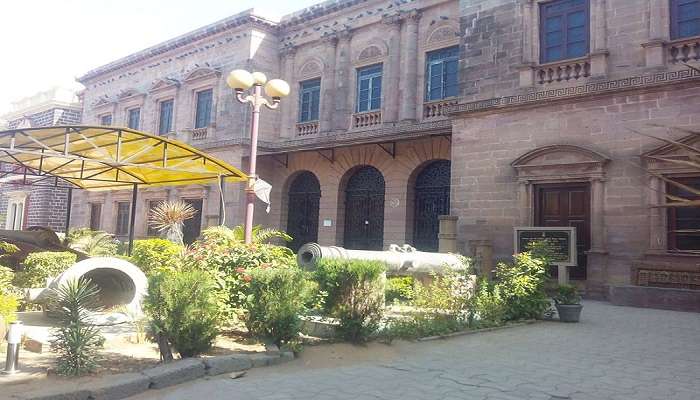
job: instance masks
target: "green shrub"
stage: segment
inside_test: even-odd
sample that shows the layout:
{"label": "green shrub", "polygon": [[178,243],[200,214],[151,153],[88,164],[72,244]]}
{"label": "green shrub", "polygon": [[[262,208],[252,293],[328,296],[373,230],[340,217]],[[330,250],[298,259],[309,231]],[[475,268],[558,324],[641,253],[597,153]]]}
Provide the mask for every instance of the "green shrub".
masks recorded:
{"label": "green shrub", "polygon": [[164,271],[171,271],[177,269],[181,259],[183,247],[170,241],[163,239],[147,239],[143,240],[135,240],[131,257],[131,261],[141,269],[148,276]]}
{"label": "green shrub", "polygon": [[318,265],[315,276],[320,290],[327,293],[326,301],[324,305],[326,311],[341,321],[338,331],[343,338],[352,342],[361,342],[367,340],[377,329],[383,314],[384,296],[384,279],[385,265],[379,262],[356,260],[322,260]]}
{"label": "green shrub", "polygon": [[151,335],[159,344],[162,356],[167,360],[173,357],[162,353],[166,350],[161,345],[164,341],[168,346],[172,346],[183,358],[196,356],[209,350],[219,332],[218,327],[219,314],[214,293],[215,284],[210,275],[201,271],[191,270],[182,270],[161,273],[150,277],[148,292],[144,302],[144,310],[150,319],[151,327]]}
{"label": "green shrub", "polygon": [[99,289],[90,280],[81,278],[80,280],[70,281],[53,291],[55,304],[53,308],[57,310],[58,326],[54,334],[55,338],[51,343],[51,350],[57,353],[57,372],[62,375],[70,375],[74,376],[81,375],[94,371],[97,366],[98,349],[104,345],[104,339],[98,328],[91,323],[90,311],[99,311],[98,301],[99,297]]}
{"label": "green shrub", "polygon": [[4,266],[0,265],[0,294],[7,294],[13,292],[13,282],[15,275],[12,269]]}
{"label": "green shrub", "polygon": [[202,239],[194,243],[186,253],[183,260],[184,268],[205,271],[213,276],[216,282],[218,303],[221,312],[225,319],[232,320],[239,318],[244,314],[247,304],[250,276],[247,271],[253,268],[263,266],[274,268],[296,266],[296,259],[294,253],[289,249],[285,247],[262,243],[245,244],[239,240],[237,231],[224,227],[207,228],[202,235]]}
{"label": "green shrub", "polygon": [[57,276],[74,264],[76,261],[76,254],[68,252],[36,252],[28,255],[22,264],[22,269],[15,274],[14,285],[23,288],[38,288],[46,286],[46,280]]}
{"label": "green shrub", "polygon": [[414,293],[415,279],[411,276],[400,276],[394,277],[387,278],[385,293],[385,300],[387,304],[397,302],[408,302],[414,298]]}
{"label": "green shrub", "polygon": [[481,279],[477,284],[477,288],[471,301],[469,309],[470,313],[470,319],[474,326],[481,328],[485,328],[499,326],[504,323],[506,316],[506,305],[504,299],[501,297],[500,287],[485,279]]}
{"label": "green shrub", "polygon": [[545,285],[548,278],[546,261],[544,259],[532,257],[530,253],[526,252],[515,255],[514,264],[500,263],[496,269],[497,287],[506,305],[505,320],[512,320],[540,318],[551,304],[545,291]]}
{"label": "green shrub", "polygon": [[87,228],[77,228],[69,231],[65,239],[66,245],[72,249],[82,252],[91,256],[103,256],[107,257],[116,255],[119,247],[119,241],[115,239],[113,235],[103,231],[93,231]]}
{"label": "green shrub", "polygon": [[305,288],[306,282],[303,271],[296,267],[282,267],[274,268],[262,266],[249,269],[250,283],[248,300],[247,305],[246,324],[250,332],[255,336],[279,345],[289,342],[297,337],[301,326],[300,315],[304,310],[304,306],[308,293]]}
{"label": "green shrub", "polygon": [[567,305],[575,305],[580,304],[581,298],[579,294],[576,286],[568,284],[563,285],[559,285],[557,293],[553,298],[553,299],[556,304]]}
{"label": "green shrub", "polygon": [[[19,306],[19,301],[17,297],[13,294],[9,293],[0,293],[0,323],[4,323],[6,324],[15,320],[17,311]],[[0,328],[4,328],[1,325]]]}

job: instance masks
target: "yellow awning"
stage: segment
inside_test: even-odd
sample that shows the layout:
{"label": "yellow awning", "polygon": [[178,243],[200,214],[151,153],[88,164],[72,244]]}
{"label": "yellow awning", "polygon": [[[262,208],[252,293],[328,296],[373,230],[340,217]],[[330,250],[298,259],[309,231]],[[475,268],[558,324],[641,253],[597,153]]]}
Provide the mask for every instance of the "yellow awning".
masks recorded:
{"label": "yellow awning", "polygon": [[141,187],[181,185],[215,183],[222,179],[229,182],[245,182],[248,178],[240,170],[197,149],[181,142],[126,128],[90,126],[55,126],[57,127],[16,129],[0,132],[0,162],[15,165],[18,171],[22,171],[23,179],[28,183],[55,178],[59,178],[85,190],[101,190],[130,189],[136,184]]}

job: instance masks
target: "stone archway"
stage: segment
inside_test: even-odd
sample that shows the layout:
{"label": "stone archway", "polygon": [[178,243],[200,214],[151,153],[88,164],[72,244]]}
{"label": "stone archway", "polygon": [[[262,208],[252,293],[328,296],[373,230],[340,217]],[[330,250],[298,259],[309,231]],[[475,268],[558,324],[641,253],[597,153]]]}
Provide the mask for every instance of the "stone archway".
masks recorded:
{"label": "stone archway", "polygon": [[345,190],[344,247],[350,249],[375,250],[383,250],[385,182],[382,172],[371,166],[362,166],[354,170],[348,180]]}
{"label": "stone archway", "polygon": [[318,241],[318,225],[321,190],[318,178],[311,171],[302,171],[295,176],[289,186],[288,195],[287,232],[293,239],[287,246],[295,252],[304,244]]}
{"label": "stone archway", "polygon": [[450,187],[451,165],[449,160],[434,160],[427,163],[417,174],[414,184],[414,200],[413,207],[414,211],[413,226],[413,246],[422,251],[438,252],[439,215],[449,215],[450,209]]}

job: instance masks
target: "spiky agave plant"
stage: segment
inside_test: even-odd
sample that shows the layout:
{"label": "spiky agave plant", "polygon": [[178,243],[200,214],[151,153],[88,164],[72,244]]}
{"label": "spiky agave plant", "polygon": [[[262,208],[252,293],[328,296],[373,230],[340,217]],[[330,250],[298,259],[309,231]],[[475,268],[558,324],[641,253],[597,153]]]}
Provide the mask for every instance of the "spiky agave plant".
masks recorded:
{"label": "spiky agave plant", "polygon": [[93,231],[89,229],[82,228],[70,231],[66,238],[66,242],[67,246],[74,250],[82,252],[90,256],[114,256],[117,252],[119,242],[112,235],[103,231]]}
{"label": "spiky agave plant", "polygon": [[149,220],[149,225],[161,233],[164,233],[167,239],[178,244],[183,245],[183,229],[185,221],[194,217],[197,212],[191,205],[183,201],[165,201],[157,205],[152,211]]}
{"label": "spiky agave plant", "polygon": [[92,322],[90,312],[102,310],[99,304],[99,288],[88,279],[82,279],[69,281],[63,285],[53,290],[52,295],[58,318],[58,326],[51,344],[51,349],[57,353],[57,372],[62,375],[69,375],[73,376],[82,375],[94,371],[97,366],[98,349],[104,345],[104,338],[99,330]]}

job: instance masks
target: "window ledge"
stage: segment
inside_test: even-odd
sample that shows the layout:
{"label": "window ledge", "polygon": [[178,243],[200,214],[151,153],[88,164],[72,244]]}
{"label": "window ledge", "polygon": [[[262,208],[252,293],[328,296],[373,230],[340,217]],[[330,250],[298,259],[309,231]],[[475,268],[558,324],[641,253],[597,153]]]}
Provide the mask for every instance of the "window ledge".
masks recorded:
{"label": "window ledge", "polygon": [[607,75],[609,50],[605,49],[598,49],[583,57],[561,60],[553,62],[541,63],[531,63],[523,64],[520,69],[520,87],[531,87],[537,85],[544,85],[556,83],[576,82],[591,77],[601,77]]}
{"label": "window ledge", "polygon": [[319,132],[319,120],[315,120],[311,121],[298,122],[296,125],[296,136],[306,136],[317,135]]}
{"label": "window ledge", "polygon": [[700,252],[696,253],[679,251],[657,250],[649,250],[645,252],[645,255],[650,256],[678,257],[693,258],[700,258]]}
{"label": "window ledge", "polygon": [[667,50],[667,57],[670,63],[674,64],[681,63],[685,63],[691,61],[700,61],[700,36],[696,36],[694,37],[676,39],[668,42],[665,46]]}

